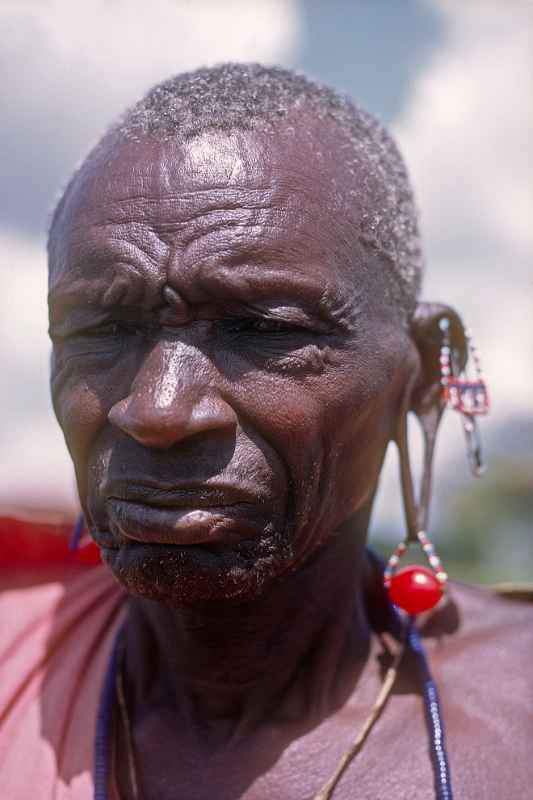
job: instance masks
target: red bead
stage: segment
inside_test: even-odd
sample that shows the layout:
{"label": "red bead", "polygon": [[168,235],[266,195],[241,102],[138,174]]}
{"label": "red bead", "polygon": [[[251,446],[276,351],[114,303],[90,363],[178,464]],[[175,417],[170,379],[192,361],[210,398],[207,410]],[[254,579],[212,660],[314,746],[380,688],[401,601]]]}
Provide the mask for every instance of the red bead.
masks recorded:
{"label": "red bead", "polygon": [[443,594],[443,588],[441,583],[429,568],[414,565],[406,567],[395,574],[390,580],[388,588],[390,598],[394,604],[410,614],[417,614],[428,610],[437,605]]}

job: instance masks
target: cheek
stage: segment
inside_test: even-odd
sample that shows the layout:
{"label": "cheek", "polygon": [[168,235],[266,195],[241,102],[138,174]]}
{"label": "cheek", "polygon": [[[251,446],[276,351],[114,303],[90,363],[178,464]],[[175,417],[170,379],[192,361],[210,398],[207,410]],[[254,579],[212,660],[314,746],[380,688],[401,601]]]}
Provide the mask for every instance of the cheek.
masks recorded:
{"label": "cheek", "polygon": [[241,377],[237,384],[233,386],[231,401],[242,424],[247,422],[278,456],[289,478],[289,486],[295,513],[305,517],[310,511],[311,507],[321,495],[320,486],[324,468],[332,448],[339,393],[337,385],[339,379],[338,372],[326,368],[315,374],[309,372],[303,377],[299,371],[286,374],[279,371],[272,375],[263,371],[251,371]]}
{"label": "cheek", "polygon": [[61,391],[54,395],[54,408],[59,424],[62,429],[67,447],[74,465],[79,496],[83,506],[87,491],[87,472],[88,456],[92,443],[97,436],[100,429],[105,425],[107,414],[100,391],[88,383],[81,383],[74,386],[65,386]]}
{"label": "cheek", "polygon": [[93,385],[89,382],[83,382],[66,386],[54,397],[54,407],[58,421],[63,431],[68,448],[72,455],[80,450],[85,450],[85,444],[92,439],[94,432],[100,428],[107,415],[107,410],[101,385]]}
{"label": "cheek", "polygon": [[126,396],[128,389],[124,375],[127,371],[123,359],[120,363],[110,364],[106,369],[91,367],[90,365],[78,363],[68,364],[59,371],[53,371],[51,385],[53,405],[56,417],[64,435],[66,444],[74,464],[80,497],[84,497],[87,484],[87,467],[91,452],[101,432],[108,424],[107,416],[114,403]]}
{"label": "cheek", "polygon": [[332,472],[332,483],[334,483],[337,502],[336,512],[339,522],[345,519],[371,500],[376,487],[384,456],[391,437],[395,417],[388,395],[378,395],[368,401],[364,408],[353,414],[351,421],[337,432],[338,450]]}
{"label": "cheek", "polygon": [[294,374],[251,372],[241,377],[236,402],[241,404],[238,413],[244,415],[249,414],[259,431],[283,460],[290,476],[294,509],[302,525],[329,527],[339,524],[370,498],[374,490],[386,447],[393,431],[397,405],[403,379],[403,368],[397,366],[402,360],[391,356],[391,349],[374,343],[367,348],[336,354],[320,370]]}
{"label": "cheek", "polygon": [[353,372],[350,395],[339,396],[337,408],[330,410],[338,422],[335,432],[337,451],[334,467],[332,471],[340,521],[347,518],[365,503],[371,500],[376,488],[387,446],[395,434],[400,402],[410,366],[406,353],[403,357],[398,354],[398,341],[369,353],[368,362]]}

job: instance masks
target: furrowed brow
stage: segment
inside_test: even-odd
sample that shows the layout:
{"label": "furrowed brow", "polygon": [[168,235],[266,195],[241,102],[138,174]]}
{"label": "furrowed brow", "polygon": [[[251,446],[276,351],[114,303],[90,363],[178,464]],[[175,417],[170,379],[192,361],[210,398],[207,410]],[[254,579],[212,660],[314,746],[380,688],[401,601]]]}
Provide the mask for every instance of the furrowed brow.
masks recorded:
{"label": "furrowed brow", "polygon": [[[310,317],[337,330],[350,331],[353,326],[349,323],[357,313],[351,302],[346,300],[334,286],[322,286],[311,276],[292,273],[288,275],[286,270],[265,270],[264,265],[247,265],[245,270],[234,268],[224,269],[202,274],[200,279],[203,291],[215,300],[221,300],[226,303],[258,308],[289,312],[289,308],[300,309]],[[358,298],[354,296],[352,300],[356,302]]]}

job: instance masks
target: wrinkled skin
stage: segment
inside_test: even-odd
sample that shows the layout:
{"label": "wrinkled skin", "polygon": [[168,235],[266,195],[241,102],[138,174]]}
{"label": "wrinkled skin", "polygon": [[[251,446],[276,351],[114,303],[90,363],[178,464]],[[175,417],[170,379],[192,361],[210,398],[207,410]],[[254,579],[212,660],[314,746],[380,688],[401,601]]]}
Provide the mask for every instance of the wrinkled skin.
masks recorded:
{"label": "wrinkled skin", "polygon": [[[305,798],[318,791],[369,710],[380,687],[379,646],[371,630],[387,626],[387,605],[376,569],[368,564],[364,549],[370,509],[385,451],[406,408],[435,407],[437,340],[429,340],[441,307],[410,329],[385,299],[382,261],[358,242],[357,220],[344,205],[346,188],[338,130],[317,123],[312,133],[208,133],[182,146],[150,140],[109,145],[104,159],[86,165],[53,231],[50,265],[51,332],[54,342],[52,385],[54,407],[76,469],[80,499],[90,530],[113,574],[131,594],[125,656],[126,690],[144,798]],[[396,698],[368,750],[339,787],[335,798],[428,797],[432,782],[414,674],[404,675],[407,694]],[[119,764],[126,764],[124,732],[116,725]],[[127,770],[121,766],[117,779],[128,797]],[[329,156],[316,160],[317,147]]]}
{"label": "wrinkled skin", "polygon": [[[334,207],[338,190],[328,193],[327,172],[340,167],[334,161],[305,175],[305,161],[311,158],[309,142],[288,138],[282,155],[258,136],[234,134],[222,151],[214,134],[195,140],[187,149],[145,142],[121,147],[109,167],[92,178],[69,206],[69,224],[52,272],[52,334],[56,340],[53,379],[55,407],[76,467],[82,504],[109,566],[130,590],[172,603],[245,595],[265,581],[297,567],[350,516],[364,507],[372,496],[409,367],[416,363],[416,354],[396,311],[381,300],[381,263],[358,245],[353,230],[348,253],[341,250],[344,219],[322,222],[322,204]],[[161,564],[160,548],[131,546],[127,528],[134,525],[141,539],[146,525],[128,501],[173,502],[155,494],[183,488],[200,494],[206,486],[222,493],[209,506],[227,506],[210,520],[183,521],[175,540],[157,516],[158,543],[185,544]]]}

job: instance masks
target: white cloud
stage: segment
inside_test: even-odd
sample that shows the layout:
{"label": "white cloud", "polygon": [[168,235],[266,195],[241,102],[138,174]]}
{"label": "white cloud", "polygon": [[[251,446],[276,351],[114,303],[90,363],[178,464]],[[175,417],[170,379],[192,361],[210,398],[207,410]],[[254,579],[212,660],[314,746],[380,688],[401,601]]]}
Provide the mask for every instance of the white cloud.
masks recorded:
{"label": "white cloud", "polygon": [[44,231],[46,214],[55,193],[80,159],[119,112],[139,98],[153,84],[181,71],[226,60],[275,62],[284,61],[292,53],[298,42],[300,17],[296,0],[113,0],[94,0],[88,3],[63,0],[6,0],[0,4],[0,64],[9,79],[3,82],[0,148],[6,158],[4,183],[9,186],[10,204],[5,207],[6,218],[12,225],[27,224],[27,229]]}
{"label": "white cloud", "polygon": [[71,465],[63,442],[62,435],[53,417],[48,391],[48,368],[50,347],[47,336],[47,310],[46,301],[47,283],[44,247],[38,243],[15,235],[0,232],[0,250],[5,258],[0,275],[0,361],[2,365],[3,389],[2,405],[3,423],[0,429],[0,506],[4,507],[20,501],[27,505],[52,508],[75,507],[75,497]]}
{"label": "white cloud", "polygon": [[[477,251],[490,256],[497,245],[499,255],[506,253],[522,262],[533,250],[533,228],[531,224],[533,159],[531,136],[533,128],[533,103],[531,99],[531,55],[533,48],[532,6],[523,4],[444,2],[436,3],[444,12],[448,26],[448,41],[416,82],[401,119],[395,124],[395,132],[407,156],[423,214],[424,226],[430,249],[435,253],[450,250],[456,253],[455,240],[464,250],[464,242],[477,238]],[[507,272],[515,265],[507,264]]]}
{"label": "white cloud", "polygon": [[532,7],[529,3],[463,2],[456,0],[435,0],[447,22],[447,40],[426,69],[419,76],[394,131],[408,163],[419,204],[428,259],[427,296],[455,304],[476,335],[491,383],[494,402],[494,419],[501,420],[506,413],[530,409],[533,395],[532,345],[533,255],[533,103],[531,97],[531,53],[533,49]]}
{"label": "white cloud", "polygon": [[[530,411],[533,388],[531,361],[532,262],[531,189],[532,128],[528,54],[532,27],[524,4],[493,2],[444,2],[439,3],[448,24],[448,38],[418,78],[395,130],[415,182],[429,258],[426,296],[455,303],[474,329],[490,381],[494,405],[493,424],[518,411]],[[28,215],[40,186],[48,204],[59,173],[65,175],[112,117],[155,81],[181,70],[222,60],[286,61],[299,36],[297,0],[199,0],[176,3],[169,0],[82,3],[17,0],[0,7],[2,60],[10,67],[10,80],[3,85],[3,120],[0,143],[8,169],[9,205]],[[0,357],[7,379],[2,402],[9,422],[0,431],[0,504],[23,495],[25,502],[71,505],[75,503],[71,467],[48,400],[44,246],[6,229],[0,230],[3,266],[0,275]],[[450,418],[442,437],[439,460],[463,447],[458,421]],[[387,505],[391,497],[397,524],[396,475],[389,467],[384,480]],[[24,186],[17,201],[17,180]],[[379,512],[383,521],[393,507]]]}
{"label": "white cloud", "polygon": [[72,470],[60,432],[54,420],[48,396],[48,358],[45,255],[43,241],[24,237],[20,229],[44,231],[46,214],[58,185],[105,127],[127,105],[134,101],[152,84],[182,70],[227,60],[285,61],[297,44],[300,17],[296,0],[196,0],[182,3],[175,0],[97,0],[87,3],[64,0],[3,0],[0,7],[0,61],[9,77],[2,85],[2,125],[0,129],[0,148],[4,156],[5,224],[0,231],[1,270],[0,275],[0,359],[5,380],[3,395],[4,424],[0,430],[0,504],[4,507],[22,498],[25,504],[66,507],[75,506]]}
{"label": "white cloud", "polygon": [[[492,411],[489,418],[480,422],[481,437],[514,414],[531,414],[533,402],[533,223],[533,103],[531,98],[532,4],[497,0],[432,0],[444,16],[447,29],[446,40],[414,82],[403,111],[392,130],[407,161],[418,202],[427,258],[426,298],[449,303],[458,309],[475,335],[491,393]],[[447,413],[440,433],[435,469],[441,489],[449,481],[455,484],[470,479],[466,459],[460,461],[464,443],[459,421],[451,411]],[[387,457],[375,514],[379,528],[398,536],[400,513],[397,462],[392,452]],[[419,434],[413,425],[411,440],[414,465],[421,462]]]}
{"label": "white cloud", "polygon": [[[10,58],[14,58],[13,75],[16,81],[17,67],[24,71],[23,80],[32,72],[40,85],[60,81],[71,87],[80,78],[89,78],[98,84],[102,104],[115,91],[135,99],[142,87],[175,72],[223,60],[274,60],[280,58],[294,47],[298,32],[299,14],[293,0],[223,0],[196,0],[192,3],[173,0],[153,0],[149,3],[139,0],[94,0],[90,3],[73,3],[69,0],[30,0],[25,2],[4,0],[0,13],[5,30],[11,37],[2,43]],[[42,69],[42,55],[47,57],[46,70]],[[20,45],[27,45],[21,53]]]}

